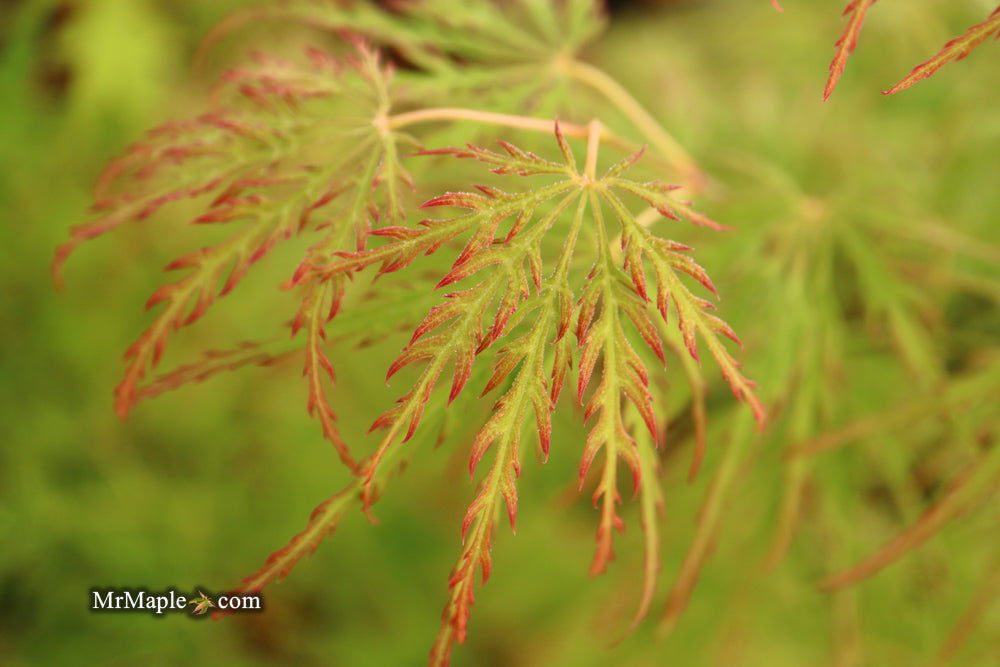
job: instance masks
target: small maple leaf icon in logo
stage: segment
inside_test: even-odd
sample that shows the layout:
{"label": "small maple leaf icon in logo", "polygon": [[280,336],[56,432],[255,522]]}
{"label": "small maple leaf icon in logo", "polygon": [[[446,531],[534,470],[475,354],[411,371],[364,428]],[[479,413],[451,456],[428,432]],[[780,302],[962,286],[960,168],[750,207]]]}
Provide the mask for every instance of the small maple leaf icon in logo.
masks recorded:
{"label": "small maple leaf icon in logo", "polygon": [[210,608],[216,607],[213,601],[203,592],[199,590],[198,592],[199,596],[190,600],[188,604],[192,604],[196,605],[192,613],[194,615],[202,615]]}

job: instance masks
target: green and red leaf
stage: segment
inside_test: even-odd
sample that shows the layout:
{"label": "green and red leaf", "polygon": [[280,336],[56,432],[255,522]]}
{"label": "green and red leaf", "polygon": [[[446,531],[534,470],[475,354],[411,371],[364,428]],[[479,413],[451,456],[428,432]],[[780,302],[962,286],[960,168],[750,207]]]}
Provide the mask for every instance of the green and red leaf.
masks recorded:
{"label": "green and red leaf", "polygon": [[845,69],[848,58],[856,48],[858,40],[867,12],[877,0],[852,0],[841,14],[848,19],[843,32],[836,44],[836,52],[829,69],[829,76],[824,91],[823,98],[825,102],[830,97]]}
{"label": "green and red leaf", "polygon": [[883,93],[889,95],[897,93],[934,74],[949,62],[961,60],[967,57],[980,45],[990,37],[1000,38],[1000,6],[990,14],[986,20],[971,27],[962,35],[946,43],[944,47],[930,59],[914,68],[907,76]]}

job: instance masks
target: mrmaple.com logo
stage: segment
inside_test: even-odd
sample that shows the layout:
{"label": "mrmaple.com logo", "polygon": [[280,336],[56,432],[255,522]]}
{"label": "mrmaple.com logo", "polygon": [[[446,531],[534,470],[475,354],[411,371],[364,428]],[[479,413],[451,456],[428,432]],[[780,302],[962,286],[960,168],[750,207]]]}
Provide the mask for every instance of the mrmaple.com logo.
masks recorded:
{"label": "mrmaple.com logo", "polygon": [[223,613],[261,611],[263,607],[262,597],[258,594],[218,595],[209,596],[200,590],[189,596],[181,595],[174,589],[154,594],[142,589],[93,589],[91,593],[91,610],[102,612],[149,612],[157,616],[170,612],[187,610],[191,615],[200,616],[213,609]]}

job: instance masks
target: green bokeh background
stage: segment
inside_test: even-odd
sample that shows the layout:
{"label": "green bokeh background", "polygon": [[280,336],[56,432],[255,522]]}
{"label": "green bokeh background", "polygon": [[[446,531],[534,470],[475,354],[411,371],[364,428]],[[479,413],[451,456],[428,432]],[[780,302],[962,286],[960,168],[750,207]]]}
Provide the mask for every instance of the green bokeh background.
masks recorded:
{"label": "green bokeh background", "polygon": [[[181,244],[145,224],[84,247],[67,266],[67,289],[57,294],[48,274],[52,250],[86,214],[90,188],[105,161],[162,119],[199,112],[213,76],[249,49],[327,37],[281,26],[255,26],[225,40],[199,69],[191,65],[201,35],[242,1],[24,0],[0,4],[0,197],[2,345],[0,499],[0,663],[18,665],[251,664],[421,665],[438,625],[465,504],[472,492],[461,453],[431,449],[379,502],[377,528],[353,513],[333,538],[283,582],[266,591],[267,612],[216,621],[89,613],[89,590],[98,586],[224,590],[302,527],[310,509],[344,483],[333,452],[304,413],[304,393],[293,369],[256,369],[162,396],[120,423],[110,407],[121,354],[144,321],[139,308],[160,280],[159,268]],[[789,182],[838,219],[937,220],[959,231],[982,251],[972,260],[926,248],[924,266],[974,276],[988,287],[951,290],[942,301],[949,343],[936,348],[948,363],[997,344],[996,244],[1000,205],[1000,100],[994,43],[902,95],[887,100],[878,93],[991,8],[992,2],[887,2],[870,16],[863,41],[832,101],[819,102],[842,3],[785,2],[786,14],[776,15],[765,0],[629,4],[614,15],[610,32],[588,53],[634,92],[713,174],[708,209],[738,231],[698,255],[725,296],[725,315],[749,342],[742,359],[766,388],[770,361],[756,357],[773,323],[759,317],[774,290],[740,236],[776,224],[808,224],[782,192]],[[527,462],[516,539],[501,529],[496,539],[493,578],[477,597],[468,644],[455,652],[458,665],[716,665],[921,664],[933,655],[988,574],[1000,568],[1000,512],[993,503],[948,529],[925,549],[834,603],[816,588],[825,558],[844,566],[880,545],[902,525],[872,518],[879,501],[862,474],[894,446],[905,469],[911,440],[894,432],[824,461],[824,493],[842,500],[836,524],[853,533],[854,543],[843,549],[837,534],[804,538],[786,566],[766,578],[758,565],[768,545],[781,495],[781,452],[790,437],[780,423],[758,442],[753,467],[742,470],[716,549],[687,612],[670,638],[657,643],[649,626],[608,651],[638,592],[641,542],[633,507],[615,568],[598,580],[586,577],[597,514],[573,492],[579,427],[566,427],[544,468]],[[821,388],[839,397],[832,423],[841,424],[906,399],[917,382],[888,346],[867,346],[853,339],[845,345],[845,382]],[[724,439],[719,437],[698,483],[683,483],[687,451],[674,458],[668,473],[663,582],[675,576]],[[365,356],[342,355],[336,406],[348,432],[360,432],[389,393],[379,380],[392,345]],[[279,298],[280,265],[258,279],[255,309],[237,301],[179,344],[180,353],[201,349],[215,327],[235,323],[252,338],[256,318]],[[1000,605],[989,606],[955,664],[1000,665]],[[845,653],[838,629],[846,613],[861,628],[857,646]],[[871,238],[871,252],[891,259],[901,249]],[[983,423],[995,433],[997,408]],[[730,401],[721,386],[712,406]]]}

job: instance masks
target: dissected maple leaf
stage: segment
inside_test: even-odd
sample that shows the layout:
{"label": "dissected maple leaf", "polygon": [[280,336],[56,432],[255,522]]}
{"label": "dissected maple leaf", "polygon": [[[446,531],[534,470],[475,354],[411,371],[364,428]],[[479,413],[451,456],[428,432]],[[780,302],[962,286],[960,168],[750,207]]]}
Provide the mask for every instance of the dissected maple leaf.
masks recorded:
{"label": "dissected maple leaf", "polygon": [[[593,423],[582,454],[579,476],[581,487],[593,462],[602,451],[604,464],[593,498],[602,507],[591,574],[601,573],[612,558],[613,533],[624,526],[615,509],[622,499],[616,483],[619,461],[631,470],[635,492],[644,484],[655,485],[653,457],[639,450],[656,446],[658,426],[647,366],[629,339],[637,335],[662,365],[665,348],[651,316],[675,317],[689,355],[698,359],[698,338],[708,347],[736,395],[748,403],[761,423],[765,410],[718,336],[739,340],[727,325],[706,311],[712,303],[695,295],[680,277],[685,273],[714,294],[715,289],[704,270],[685,253],[690,247],[660,238],[638,222],[621,196],[631,196],[652,206],[663,218],[720,229],[719,225],[673,195],[677,187],[656,181],[636,182],[623,176],[642,154],[631,155],[596,177],[596,147],[590,144],[586,170],[580,171],[571,149],[556,125],[556,138],[563,160],[555,162],[500,141],[501,153],[471,145],[425,152],[478,160],[500,175],[556,177],[553,182],[516,193],[480,185],[478,192],[450,192],[426,201],[423,208],[450,207],[467,211],[453,218],[423,220],[419,227],[389,226],[371,232],[389,242],[363,250],[332,252],[330,261],[298,276],[304,282],[330,280],[378,265],[380,275],[406,269],[418,259],[464,239],[464,245],[437,287],[462,286],[429,311],[387,374],[389,378],[413,363],[424,365],[411,389],[371,426],[386,431],[375,451],[362,465],[364,505],[377,499],[386,453],[412,438],[439,379],[451,368],[450,402],[464,389],[477,358],[499,341],[504,341],[484,393],[506,385],[493,413],[474,439],[470,457],[471,474],[489,451],[495,455],[463,522],[463,548],[450,580],[451,593],[431,662],[446,664],[454,641],[464,641],[477,572],[487,579],[496,511],[503,505],[513,527],[516,511],[522,425],[533,413],[540,450],[547,455],[551,439],[551,416],[569,364],[578,365],[577,400],[585,405],[584,419]],[[582,252],[580,236],[589,236],[593,268],[583,276],[574,262]],[[611,211],[621,227],[621,258],[615,255],[604,211]],[[650,524],[660,501],[656,493],[644,496],[643,523]],[[554,263],[543,257],[543,238],[563,239]],[[648,431],[649,438],[637,441],[629,425],[633,412]],[[647,293],[646,271],[655,276],[658,294],[653,308]],[[569,331],[575,331],[577,352],[569,342]],[[646,568],[654,570],[655,547]],[[648,606],[648,591],[642,601],[642,614]]]}
{"label": "dissected maple leaf", "polygon": [[[400,220],[410,177],[400,165],[398,143],[408,139],[394,132],[384,132],[356,113],[360,106],[372,117],[387,113],[392,97],[392,68],[384,66],[375,52],[356,40],[355,55],[341,60],[317,49],[308,49],[305,64],[255,53],[252,65],[232,70],[224,76],[224,91],[236,91],[235,98],[199,118],[163,125],[109,166],[96,187],[96,220],[73,229],[70,240],[58,248],[54,264],[57,278],[64,261],[81,242],[104,234],[124,224],[146,220],[169,203],[186,198],[212,197],[193,223],[225,225],[233,231],[228,238],[173,260],[165,270],[181,272],[182,277],[159,288],[147,301],[146,309],[159,308],[151,323],[126,352],[126,371],[116,390],[116,410],[123,419],[140,398],[153,395],[177,381],[202,379],[215,372],[189,363],[147,388],[142,384],[150,370],[158,364],[173,332],[199,320],[219,298],[231,292],[256,263],[280,243],[304,232],[321,236],[297,269],[304,273],[318,253],[364,247],[371,226]],[[301,306],[291,325],[293,334],[304,329],[305,371],[309,389],[308,409],[349,468],[356,465],[335,427],[324,384],[333,380],[333,369],[323,350],[326,323],[337,310],[346,288],[343,276],[322,284],[303,286]],[[247,354],[242,361],[233,359],[219,368],[268,363],[268,358]],[[329,151],[328,146],[350,145],[348,150]]]}

